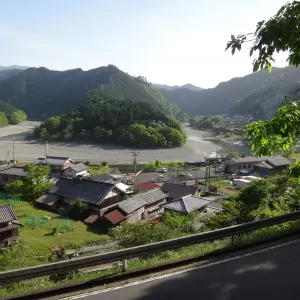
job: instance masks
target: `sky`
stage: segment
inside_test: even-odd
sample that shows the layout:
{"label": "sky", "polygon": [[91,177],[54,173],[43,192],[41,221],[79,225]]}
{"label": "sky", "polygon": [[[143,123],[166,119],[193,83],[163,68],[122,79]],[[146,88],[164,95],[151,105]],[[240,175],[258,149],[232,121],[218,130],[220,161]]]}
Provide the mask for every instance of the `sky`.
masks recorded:
{"label": "sky", "polygon": [[[80,68],[86,70],[113,64],[123,71],[136,76],[141,75],[151,82],[172,85],[181,85],[189,83],[205,88],[211,88],[224,81],[251,73],[253,57],[249,57],[248,46],[233,57],[230,52],[225,52],[225,46],[231,35],[253,32],[257,22],[274,15],[287,0],[127,0],[53,0],[49,1],[43,0],[0,0],[0,66],[17,65],[36,67],[44,66],[50,69],[61,70]],[[286,54],[276,56],[276,66],[281,67],[286,66]]]}

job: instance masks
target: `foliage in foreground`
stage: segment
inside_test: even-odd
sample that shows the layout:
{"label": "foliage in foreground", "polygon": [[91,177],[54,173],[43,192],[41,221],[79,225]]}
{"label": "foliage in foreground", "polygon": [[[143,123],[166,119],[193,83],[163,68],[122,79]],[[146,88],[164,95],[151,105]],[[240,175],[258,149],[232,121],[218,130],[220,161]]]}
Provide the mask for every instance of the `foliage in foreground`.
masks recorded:
{"label": "foliage in foreground", "polygon": [[116,240],[120,241],[123,246],[127,247],[131,247],[140,245],[147,244],[170,239],[198,232],[195,226],[195,219],[198,213],[191,213],[187,215],[183,215],[175,213],[166,213],[163,218],[158,224],[154,224],[150,222],[124,223],[117,227],[110,230],[110,235]]}
{"label": "foliage in foreground", "polygon": [[175,161],[167,162],[159,160],[155,160],[157,161],[151,161],[145,164],[143,168],[144,171],[147,172],[154,172],[158,170],[160,168],[165,167],[169,169],[170,170],[175,170],[178,168],[182,167],[184,164],[184,162],[182,161]]}
{"label": "foliage in foreground", "polygon": [[36,137],[48,140],[79,140],[83,141],[90,140],[97,142],[117,143],[130,146],[147,147],[176,147],[185,143],[186,137],[184,130],[179,122],[155,109],[145,102],[138,102],[117,100],[108,102],[101,101],[94,99],[89,96],[84,104],[72,110],[69,114],[62,116],[51,117],[38,128],[35,131]]}

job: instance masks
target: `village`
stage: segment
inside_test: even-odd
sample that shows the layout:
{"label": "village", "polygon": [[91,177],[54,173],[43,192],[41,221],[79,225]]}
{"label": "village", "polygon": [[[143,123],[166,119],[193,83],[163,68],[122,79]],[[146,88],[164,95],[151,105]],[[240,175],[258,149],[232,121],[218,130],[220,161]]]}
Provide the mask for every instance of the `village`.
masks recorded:
{"label": "village", "polygon": [[[214,153],[196,161],[186,161],[179,169],[171,171],[164,167],[152,172],[143,172],[142,169],[135,173],[123,173],[117,168],[111,168],[105,164],[97,167],[106,171],[98,174],[92,173],[95,168],[67,157],[46,156],[33,162],[34,167],[48,166],[50,170],[49,177],[52,186],[40,196],[29,203],[21,199],[21,195],[9,195],[5,189],[6,185],[21,180],[26,180],[27,172],[26,166],[7,164],[0,166],[0,185],[2,189],[0,211],[0,248],[4,249],[13,244],[21,241],[33,245],[42,251],[46,249],[60,252],[62,248],[72,254],[76,252],[74,248],[89,246],[91,242],[100,245],[93,250],[104,249],[103,243],[111,242],[114,247],[118,247],[116,241],[112,241],[107,235],[108,230],[125,223],[150,222],[155,226],[163,217],[166,213],[186,215],[197,211],[198,228],[204,227],[202,220],[222,211],[222,203],[228,199],[230,195],[238,193],[243,188],[255,180],[259,180],[280,174],[291,165],[292,161],[284,157],[277,155],[270,157],[233,157],[228,154],[221,154]],[[37,246],[39,240],[43,241],[41,245]]]}

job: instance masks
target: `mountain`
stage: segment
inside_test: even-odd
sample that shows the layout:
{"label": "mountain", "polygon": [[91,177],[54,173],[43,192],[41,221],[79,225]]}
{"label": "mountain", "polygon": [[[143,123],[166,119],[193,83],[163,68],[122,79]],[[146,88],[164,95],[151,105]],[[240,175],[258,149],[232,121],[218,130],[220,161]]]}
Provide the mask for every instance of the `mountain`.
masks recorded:
{"label": "mountain", "polygon": [[145,147],[176,147],[182,145],[186,139],[185,133],[179,121],[169,117],[160,111],[152,107],[149,103],[137,101],[126,101],[120,100],[104,101],[95,99],[93,94],[89,93],[85,101],[77,107],[71,110],[68,114],[61,116],[51,117],[42,124],[34,133],[37,138],[41,138],[46,140],[83,141],[105,142],[130,146]]}
{"label": "mountain", "polygon": [[26,66],[11,65],[13,66],[0,66],[0,71],[13,69],[24,70],[30,68]]}
{"label": "mountain", "polygon": [[155,84],[151,84],[156,88],[161,90],[174,91],[172,90],[185,89],[194,91],[198,91],[203,90],[203,88],[193,85],[189,83],[181,86],[176,85],[174,86],[170,86],[162,84],[158,84],[154,83]]}
{"label": "mountain", "polygon": [[173,101],[187,113],[191,116],[202,115],[218,115],[231,112],[232,113],[249,114],[249,106],[253,107],[250,112],[255,112],[255,107],[259,106],[258,110],[263,110],[256,112],[256,116],[268,116],[276,110],[280,104],[280,99],[283,100],[286,93],[288,94],[293,91],[299,80],[300,69],[290,67],[286,68],[274,68],[270,74],[267,70],[262,70],[258,72],[241,77],[234,78],[226,82],[222,82],[214,88],[195,91],[184,89],[167,90],[160,87],[160,91]]}
{"label": "mountain", "polygon": [[64,71],[54,71],[43,67],[39,68],[29,68],[12,77],[0,82],[0,100],[10,103],[25,111],[30,118],[35,118],[44,119],[50,116],[63,114],[83,102],[88,92],[94,95],[94,98],[108,101],[113,100],[124,100],[141,101],[149,103],[153,107],[160,110],[165,113],[180,119],[185,117],[184,113],[178,106],[159,91],[151,86],[144,77],[133,77],[123,72],[113,65],[106,66],[86,71],[79,69],[75,69]]}
{"label": "mountain", "polygon": [[267,119],[271,118],[281,104],[285,102],[285,97],[287,97],[287,100],[300,100],[300,69],[293,67],[286,67],[276,71],[273,78],[235,103],[231,109],[230,112],[234,114],[251,115],[258,119]]}
{"label": "mountain", "polygon": [[23,71],[19,69],[7,69],[5,70],[0,70],[0,81],[3,80],[7,79],[16,75],[20,73],[21,72]]}

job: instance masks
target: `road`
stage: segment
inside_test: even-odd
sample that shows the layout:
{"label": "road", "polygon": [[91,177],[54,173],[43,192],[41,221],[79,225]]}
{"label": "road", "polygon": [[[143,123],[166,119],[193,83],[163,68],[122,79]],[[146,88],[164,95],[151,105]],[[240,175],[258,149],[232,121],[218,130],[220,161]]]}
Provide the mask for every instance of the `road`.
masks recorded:
{"label": "road", "polygon": [[206,300],[266,300],[270,299],[275,300],[290,300],[299,299],[300,287],[300,254],[300,242],[299,241],[275,247],[269,250],[262,251],[258,253],[222,262],[192,271],[185,272],[175,275],[153,280],[146,282],[127,286],[106,291],[100,291],[90,295],[88,294],[67,299],[102,300],[160,300],[164,299],[181,300],[197,300],[201,299]]}

